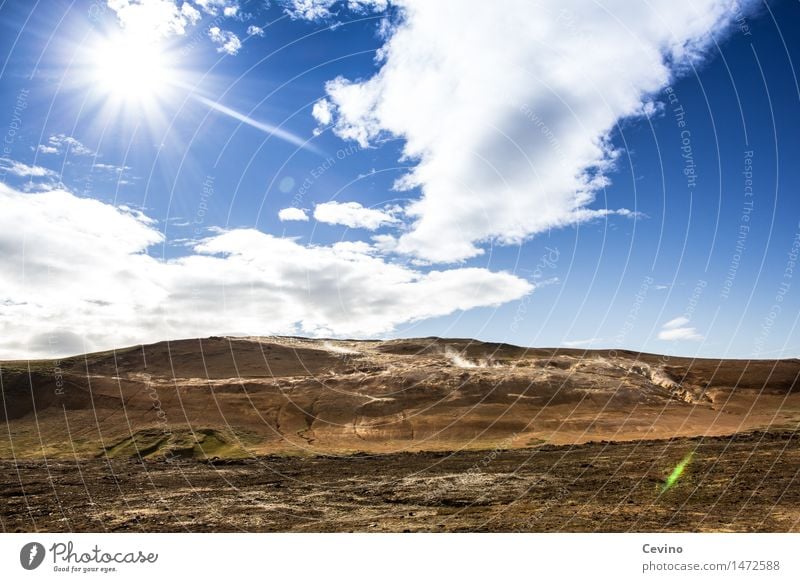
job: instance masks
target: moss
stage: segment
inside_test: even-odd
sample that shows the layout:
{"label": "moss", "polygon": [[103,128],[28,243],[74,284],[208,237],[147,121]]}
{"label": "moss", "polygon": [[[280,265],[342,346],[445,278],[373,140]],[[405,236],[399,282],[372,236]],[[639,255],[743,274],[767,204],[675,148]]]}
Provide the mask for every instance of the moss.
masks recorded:
{"label": "moss", "polygon": [[251,456],[234,435],[224,435],[223,431],[211,428],[201,428],[194,431],[184,430],[169,432],[159,429],[145,429],[125,438],[106,448],[99,456],[122,457],[162,458],[175,457],[203,460],[215,458],[241,458]]}

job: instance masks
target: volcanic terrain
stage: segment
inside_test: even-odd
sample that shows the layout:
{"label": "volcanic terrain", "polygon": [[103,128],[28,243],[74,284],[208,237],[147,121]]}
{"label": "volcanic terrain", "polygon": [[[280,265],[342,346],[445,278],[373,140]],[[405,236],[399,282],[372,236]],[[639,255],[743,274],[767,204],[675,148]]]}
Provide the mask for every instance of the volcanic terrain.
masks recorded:
{"label": "volcanic terrain", "polygon": [[[606,350],[531,349],[466,340],[430,338],[386,341],[313,340],[289,337],[216,337],[159,343],[51,361],[0,362],[2,386],[0,524],[4,530],[285,531],[358,531],[727,530],[790,531],[800,528],[796,477],[800,460],[795,432],[800,424],[800,361],[691,359]],[[667,475],[684,459],[686,474],[667,488]]]}

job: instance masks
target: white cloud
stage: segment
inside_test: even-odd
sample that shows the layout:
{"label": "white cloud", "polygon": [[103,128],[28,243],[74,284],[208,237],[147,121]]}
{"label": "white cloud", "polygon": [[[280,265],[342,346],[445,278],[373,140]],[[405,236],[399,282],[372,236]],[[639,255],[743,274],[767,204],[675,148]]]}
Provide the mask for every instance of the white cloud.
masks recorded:
{"label": "white cloud", "polygon": [[305,210],[299,208],[293,207],[289,207],[280,210],[278,214],[280,221],[308,221],[309,219],[307,215]]}
{"label": "white cloud", "polygon": [[78,156],[89,156],[94,155],[94,152],[77,139],[73,137],[62,134],[50,135],[46,144],[40,144],[37,149],[40,153],[47,154],[59,154],[67,152],[71,155]]}
{"label": "white cloud", "polygon": [[[675,71],[701,59],[706,47],[722,34],[739,7],[738,0],[697,0],[677,10],[669,0],[651,2],[559,0],[532,3],[527,0],[508,0],[501,6],[481,0],[395,0],[404,18],[388,32],[388,39],[380,51],[381,69],[373,77],[356,82],[338,77],[327,84],[327,100],[313,109],[323,125],[333,120],[335,134],[365,145],[391,135],[405,139],[404,157],[417,163],[412,172],[395,185],[400,189],[420,188],[422,196],[406,208],[414,224],[397,241],[396,250],[432,261],[456,261],[482,254],[482,243],[514,244],[550,229],[603,216],[587,208],[606,184],[617,155],[607,138],[621,118],[654,113],[653,96],[674,79]],[[313,19],[332,15],[335,1],[294,1],[290,14]]]}
{"label": "white cloud", "polygon": [[330,224],[341,225],[351,228],[363,228],[369,230],[375,230],[383,226],[399,222],[392,214],[382,210],[367,208],[356,202],[346,202],[342,203],[333,201],[317,205],[314,210],[314,217],[317,221]]}
{"label": "white cloud", "polygon": [[100,163],[96,163],[92,165],[93,169],[101,170],[119,174],[132,169],[130,166],[124,165],[120,166],[112,164]]}
{"label": "white cloud", "polygon": [[[331,17],[335,13],[330,9],[337,3],[345,4],[339,0],[288,0],[286,11],[292,18],[298,18],[310,20],[317,20]],[[357,12],[363,12],[374,10],[379,12],[386,9],[388,5],[388,0],[346,0],[347,9]]]}
{"label": "white cloud", "polygon": [[56,177],[57,175],[54,171],[40,166],[30,165],[8,158],[0,158],[0,172],[4,172],[19,177]]}
{"label": "white cloud", "polygon": [[337,0],[292,0],[288,5],[286,9],[287,13],[294,18],[313,20],[330,17],[332,15],[330,8],[335,4]]}
{"label": "white cloud", "polygon": [[663,329],[674,329],[679,328],[685,326],[691,322],[686,316],[680,316],[671,320],[670,320],[663,325]]}
{"label": "white cloud", "polygon": [[259,36],[263,37],[265,33],[263,28],[258,26],[253,25],[249,25],[247,29],[247,34],[251,36]]}
{"label": "white cloud", "polygon": [[690,321],[686,316],[681,316],[664,323],[658,335],[658,339],[668,341],[700,341],[705,338],[697,332],[696,328],[689,326]]}
{"label": "white cloud", "polygon": [[184,2],[179,6],[172,0],[107,0],[108,7],[115,12],[121,26],[131,33],[143,38],[166,37],[174,34],[184,35],[188,26],[196,24],[200,18],[200,14],[191,4]]}
{"label": "white cloud", "polygon": [[330,103],[327,100],[323,99],[316,102],[312,109],[312,115],[317,121],[323,125],[328,125],[333,121],[333,116]]}
{"label": "white cloud", "polygon": [[587,348],[593,346],[599,342],[604,341],[604,338],[600,337],[595,337],[591,338],[576,340],[567,340],[562,342],[565,347],[574,348],[586,347]]}
{"label": "white cloud", "polygon": [[184,2],[181,6],[180,13],[185,18],[189,25],[194,25],[201,20],[202,16],[200,12],[197,9],[187,2]]}
{"label": "white cloud", "polygon": [[156,224],[140,212],[78,197],[60,190],[26,195],[0,183],[0,283],[4,300],[0,305],[0,359],[54,356],[172,338],[232,333],[367,336],[386,333],[402,323],[515,300],[532,291],[533,285],[511,274],[472,267],[427,272],[384,261],[367,243],[341,243],[328,246],[307,246],[250,229],[217,231],[202,241],[195,242],[187,255],[163,261],[157,248],[151,257],[147,249],[165,242]]}
{"label": "white cloud", "polygon": [[209,28],[208,33],[209,37],[214,43],[218,45],[217,51],[225,53],[232,56],[237,54],[241,47],[241,42],[237,35],[230,31],[226,31],[222,30],[218,27],[216,26]]}
{"label": "white cloud", "polygon": [[675,328],[677,329],[663,330],[658,334],[658,339],[669,341],[700,341],[704,339],[702,335],[698,334],[695,328]]}
{"label": "white cloud", "polygon": [[[129,33],[143,39],[153,40],[173,36],[184,36],[189,28],[198,24],[203,19],[203,13],[214,17],[236,19],[240,18],[240,6],[238,0],[195,0],[193,4],[187,1],[181,2],[174,0],[107,0],[108,7],[115,12],[121,26]],[[212,40],[220,45],[217,50],[234,56],[242,45],[235,34],[215,27],[221,39],[219,43],[212,35]]]}
{"label": "white cloud", "polygon": [[239,2],[235,0],[195,0],[195,2],[207,14],[214,16],[218,15],[219,11],[222,10],[224,16],[230,17],[237,16],[239,9]]}
{"label": "white cloud", "polygon": [[[87,157],[97,155],[93,150],[74,137],[63,134],[54,134],[49,137],[46,144],[40,144],[37,148],[38,152],[45,155],[60,154],[66,153],[70,156],[80,156]],[[111,172],[119,174],[132,169],[130,166],[122,165],[122,166],[95,161],[96,157],[91,165],[91,169]],[[39,174],[26,174],[26,175],[54,177],[56,173],[39,167]]]}

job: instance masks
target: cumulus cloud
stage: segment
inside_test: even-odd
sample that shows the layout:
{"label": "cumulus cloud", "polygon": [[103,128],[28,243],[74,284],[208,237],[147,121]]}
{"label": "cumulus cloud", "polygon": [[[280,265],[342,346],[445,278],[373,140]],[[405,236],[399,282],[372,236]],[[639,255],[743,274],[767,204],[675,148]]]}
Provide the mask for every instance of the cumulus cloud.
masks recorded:
{"label": "cumulus cloud", "polygon": [[241,48],[242,45],[240,40],[237,35],[230,31],[221,30],[219,27],[214,26],[214,27],[209,28],[208,33],[209,37],[214,43],[218,45],[217,52],[223,52],[231,56],[236,55]]}
{"label": "cumulus cloud", "polygon": [[172,0],[107,0],[107,4],[116,14],[121,26],[131,33],[144,37],[160,36],[165,37],[175,34],[184,35],[188,26],[192,26],[198,22],[201,16],[198,10],[185,1],[180,6]]}
{"label": "cumulus cloud", "polygon": [[314,20],[330,17],[332,14],[330,9],[335,4],[337,0],[293,0],[287,3],[286,12],[294,18]]}
{"label": "cumulus cloud", "polygon": [[261,27],[253,25],[249,25],[247,29],[247,34],[251,36],[264,36],[264,29]]}
{"label": "cumulus cloud", "polygon": [[73,137],[62,134],[56,134],[49,137],[46,144],[40,144],[37,149],[40,153],[47,154],[59,154],[67,152],[71,155],[80,156],[89,156],[94,155],[94,152],[77,139]]}
{"label": "cumulus cloud", "polygon": [[0,158],[0,173],[10,174],[19,177],[28,177],[32,178],[47,177],[53,178],[57,176],[55,172],[49,169],[40,166],[30,165],[8,158]]}
{"label": "cumulus cloud", "polygon": [[323,99],[315,103],[312,109],[312,115],[318,122],[324,125],[330,124],[333,118],[333,115],[331,109],[331,105],[328,101]]}
{"label": "cumulus cloud", "polygon": [[[107,0],[107,4],[116,15],[120,24],[127,32],[144,39],[155,39],[169,37],[174,35],[181,36],[185,35],[188,29],[198,24],[205,14],[215,18],[241,19],[239,0],[194,0],[194,4],[187,1],[181,2],[177,0]],[[216,33],[212,35],[209,29],[209,36],[218,46],[217,50],[234,56],[241,47],[240,39],[231,31],[222,31],[215,25]]]}
{"label": "cumulus cloud", "polygon": [[[59,155],[67,153],[70,156],[93,157],[97,155],[95,151],[90,148],[74,137],[63,134],[52,134],[48,139],[46,143],[38,145],[36,149],[40,154],[51,155],[55,154]],[[96,156],[91,165],[91,169],[119,174],[132,169],[129,165],[117,165],[96,161]],[[39,173],[33,174],[25,174],[37,177],[54,177],[56,173],[44,168],[38,168]]]}
{"label": "cumulus cloud", "polygon": [[58,190],[26,195],[0,183],[0,248],[0,285],[3,290],[0,323],[0,358],[46,357],[179,337],[203,336],[226,333],[370,336],[385,333],[402,323],[515,300],[534,290],[531,284],[509,273],[470,268],[424,271],[385,261],[364,242],[348,242],[325,246],[308,246],[251,229],[216,230],[203,240],[195,241],[184,256],[165,260],[147,252],[165,241],[156,224],[143,213]]}
{"label": "cumulus cloud", "polygon": [[113,173],[120,174],[127,171],[133,168],[130,166],[124,165],[120,165],[101,163],[95,163],[92,165],[92,169],[107,171]]}
{"label": "cumulus cloud", "polygon": [[684,316],[680,316],[669,321],[664,324],[658,335],[658,339],[669,341],[700,341],[705,338],[697,332],[696,328],[689,326],[690,320]]}
{"label": "cumulus cloud", "polygon": [[285,2],[286,6],[286,12],[293,18],[297,18],[311,20],[318,20],[327,18],[334,16],[335,12],[331,9],[337,4],[346,4],[347,9],[356,12],[362,12],[374,10],[379,12],[385,10],[388,5],[388,0],[346,0],[346,2],[341,2],[338,0],[289,0]]}
{"label": "cumulus cloud", "polygon": [[305,210],[299,208],[293,207],[289,207],[280,210],[278,214],[280,221],[308,221],[309,219],[307,215]]}
{"label": "cumulus cloud", "polygon": [[181,6],[180,10],[182,17],[186,19],[187,23],[190,25],[194,25],[203,18],[201,14],[194,6],[185,1]]}
{"label": "cumulus cloud", "polygon": [[[515,244],[550,229],[608,216],[588,209],[599,190],[609,185],[608,175],[618,154],[608,139],[619,119],[657,112],[653,99],[680,71],[701,60],[709,45],[728,27],[741,3],[737,0],[696,0],[678,10],[667,0],[642,3],[614,0],[600,4],[573,0],[544,1],[509,0],[500,7],[484,0],[393,0],[402,18],[384,28],[388,39],[379,52],[380,70],[367,80],[332,79],[326,86],[327,98],[313,108],[319,123],[331,123],[338,136],[366,145],[390,136],[404,139],[404,158],[416,162],[412,171],[395,184],[399,190],[419,189],[421,196],[406,208],[413,225],[397,239],[395,250],[431,261],[459,261],[481,254],[485,243]],[[292,16],[316,19],[332,15],[337,3],[330,0],[297,0],[290,5]],[[384,9],[386,2],[373,2],[371,8]]]}
{"label": "cumulus cloud", "polygon": [[361,228],[374,231],[382,226],[399,222],[391,213],[382,210],[367,208],[356,202],[338,202],[332,201],[316,205],[314,212],[314,217],[317,221],[330,224],[346,226],[350,228]]}
{"label": "cumulus cloud", "polygon": [[232,17],[237,15],[239,11],[239,3],[235,0],[195,0],[195,3],[206,13],[213,16],[217,16],[221,10],[224,16]]}

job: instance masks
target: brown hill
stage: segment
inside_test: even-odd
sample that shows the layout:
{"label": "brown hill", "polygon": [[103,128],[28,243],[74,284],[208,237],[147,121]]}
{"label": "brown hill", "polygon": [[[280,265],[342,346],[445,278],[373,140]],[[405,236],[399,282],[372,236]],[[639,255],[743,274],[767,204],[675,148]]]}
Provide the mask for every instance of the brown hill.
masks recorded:
{"label": "brown hill", "polygon": [[723,360],[678,358],[609,350],[532,349],[466,340],[432,338],[383,341],[313,340],[287,337],[249,338],[210,338],[159,343],[53,361],[0,362],[2,393],[1,421],[8,425],[0,437],[0,458],[124,456],[213,458],[271,454],[307,455],[531,447],[542,443],[563,444],[729,434],[753,429],[795,429],[800,421],[800,360]]}

